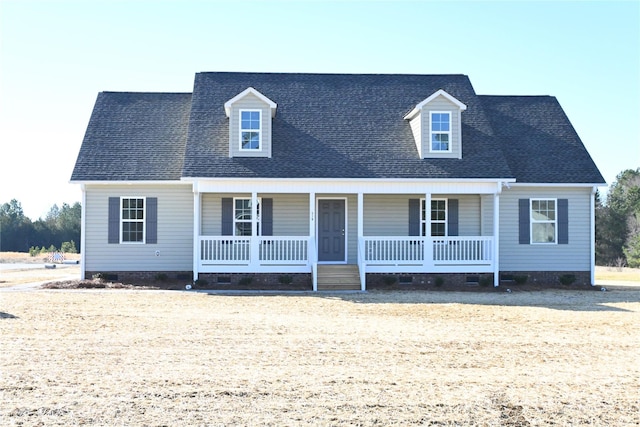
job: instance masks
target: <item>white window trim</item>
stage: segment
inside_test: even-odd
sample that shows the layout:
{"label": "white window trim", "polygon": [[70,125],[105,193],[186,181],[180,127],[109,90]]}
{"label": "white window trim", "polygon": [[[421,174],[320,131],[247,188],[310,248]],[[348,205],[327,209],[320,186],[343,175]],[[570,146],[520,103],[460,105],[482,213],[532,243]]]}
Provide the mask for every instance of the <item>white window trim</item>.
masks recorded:
{"label": "white window trim", "polygon": [[[431,205],[427,211],[426,207],[426,198],[420,198],[420,214],[421,218],[420,229],[421,235],[423,230],[430,232],[428,237],[448,237],[448,214],[449,216],[448,207],[448,198],[432,198],[430,202],[439,201],[445,201],[445,220],[436,220],[434,221],[431,217]],[[438,223],[444,223],[445,236],[431,236],[431,226],[433,222]],[[430,217],[427,223],[426,217],[428,211],[429,217]],[[423,211],[422,206],[425,205],[425,209]],[[423,217],[423,212],[424,214],[425,217]],[[425,237],[424,235],[421,237]]]}
{"label": "white window trim", "polygon": [[[530,229],[530,245],[558,245],[558,203],[557,198],[531,198],[529,203]],[[533,213],[533,201],[553,201],[555,210],[555,220],[535,220]],[[534,242],[533,237],[534,232],[533,229],[533,224],[545,224],[547,223],[554,224],[554,242]]]}
{"label": "white window trim", "polygon": [[[237,236],[236,233],[236,223],[238,222],[247,223],[251,224],[253,219],[248,220],[242,220],[238,221],[236,218],[236,200],[247,200],[251,201],[253,199],[250,197],[233,197],[233,236]],[[257,218],[258,228],[257,226],[258,232],[258,236],[261,236],[262,231],[261,222],[261,213],[259,209],[258,210]],[[258,206],[261,206],[261,197],[257,197]],[[250,237],[248,236],[239,236],[242,237]]]}
{"label": "white window trim", "polygon": [[[451,153],[453,144],[452,137],[452,121],[453,119],[451,111],[429,111],[429,134],[428,145],[430,153]],[[432,128],[432,119],[434,114],[447,114],[449,117],[449,131],[434,131]],[[432,144],[432,138],[434,134],[444,134],[448,135],[449,144],[448,145],[448,150],[434,150]]]}
{"label": "white window trim", "polygon": [[[263,125],[262,121],[263,111],[260,109],[240,109],[238,114],[239,128],[239,150],[243,152],[259,152],[263,151],[264,144],[263,143],[262,133]],[[256,130],[250,129],[243,129],[242,124],[242,112],[258,112],[260,116],[260,126],[258,130],[259,145],[259,149],[247,148],[243,148],[242,143],[242,136],[243,132],[253,132]]]}
{"label": "white window trim", "polygon": [[[147,204],[146,197],[140,196],[120,196],[119,217],[119,234],[120,244],[129,245],[127,244],[138,245],[145,244],[146,240],[146,220],[147,216],[146,212]],[[139,200],[139,199],[143,200],[143,217],[141,220],[137,219],[133,220],[129,219],[125,220],[122,216],[123,210],[123,202],[125,199],[130,200],[134,199]],[[142,222],[142,241],[123,241],[123,225],[125,221],[128,222]]]}

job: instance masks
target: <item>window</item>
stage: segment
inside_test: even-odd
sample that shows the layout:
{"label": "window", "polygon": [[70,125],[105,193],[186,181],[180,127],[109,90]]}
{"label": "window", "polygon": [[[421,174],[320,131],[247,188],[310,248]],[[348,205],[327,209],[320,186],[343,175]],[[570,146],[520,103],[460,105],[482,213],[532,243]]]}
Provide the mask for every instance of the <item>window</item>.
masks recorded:
{"label": "window", "polygon": [[451,150],[451,114],[448,112],[430,112],[430,139],[431,143],[430,148],[432,152],[447,152]]}
{"label": "window", "polygon": [[531,223],[531,243],[543,243],[552,244],[557,242],[556,211],[556,199],[531,199],[531,213],[530,217]]}
{"label": "window", "polygon": [[261,146],[261,110],[240,110],[240,150],[260,150]]}
{"label": "window", "polygon": [[431,202],[430,219],[427,219],[426,208],[426,199],[421,199],[421,235],[425,236],[429,226],[430,230],[431,236],[447,236],[447,199],[432,199]]}
{"label": "window", "polygon": [[145,198],[121,198],[121,241],[124,243],[144,243],[145,208]]}
{"label": "window", "polygon": [[[234,236],[252,236],[252,212],[251,199],[247,198],[247,199],[236,198],[234,201]],[[260,199],[258,199],[257,213],[258,231],[257,235],[261,235],[260,230]]]}

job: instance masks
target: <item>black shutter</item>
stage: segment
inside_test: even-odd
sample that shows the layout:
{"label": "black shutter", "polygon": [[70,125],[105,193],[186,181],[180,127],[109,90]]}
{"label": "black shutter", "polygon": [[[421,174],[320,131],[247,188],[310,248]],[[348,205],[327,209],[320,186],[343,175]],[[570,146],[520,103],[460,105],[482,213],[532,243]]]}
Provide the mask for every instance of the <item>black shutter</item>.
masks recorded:
{"label": "black shutter", "polygon": [[569,218],[568,215],[568,199],[558,199],[557,213],[558,229],[558,244],[569,244],[568,227]]}
{"label": "black shutter", "polygon": [[146,241],[147,244],[157,244],[157,204],[158,202],[156,197],[147,197],[146,200]]}
{"label": "black shutter", "polygon": [[264,236],[273,236],[273,198],[263,198],[261,202],[261,234]]}
{"label": "black shutter", "polygon": [[222,226],[221,235],[233,235],[233,219],[234,215],[233,200],[232,198],[222,198]]}
{"label": "black shutter", "polygon": [[116,244],[120,243],[120,197],[109,197],[108,204],[108,244]]}
{"label": "black shutter", "polygon": [[459,206],[458,199],[448,199],[448,216],[447,220],[448,226],[448,236],[459,236],[459,219],[458,221],[459,213]]}
{"label": "black shutter", "polygon": [[421,199],[409,199],[409,236],[421,236]]}
{"label": "black shutter", "polygon": [[529,199],[519,199],[519,244],[530,244],[530,206]]}

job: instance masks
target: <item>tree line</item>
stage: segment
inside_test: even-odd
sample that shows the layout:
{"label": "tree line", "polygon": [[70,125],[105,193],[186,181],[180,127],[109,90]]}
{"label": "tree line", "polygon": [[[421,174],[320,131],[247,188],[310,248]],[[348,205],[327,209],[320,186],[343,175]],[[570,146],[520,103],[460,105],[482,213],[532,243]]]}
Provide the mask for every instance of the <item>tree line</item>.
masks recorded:
{"label": "tree line", "polygon": [[77,252],[80,248],[81,228],[81,204],[77,202],[71,206],[64,202],[61,208],[54,204],[45,217],[34,221],[26,217],[19,201],[14,199],[0,206],[0,251],[32,252],[49,251]]}

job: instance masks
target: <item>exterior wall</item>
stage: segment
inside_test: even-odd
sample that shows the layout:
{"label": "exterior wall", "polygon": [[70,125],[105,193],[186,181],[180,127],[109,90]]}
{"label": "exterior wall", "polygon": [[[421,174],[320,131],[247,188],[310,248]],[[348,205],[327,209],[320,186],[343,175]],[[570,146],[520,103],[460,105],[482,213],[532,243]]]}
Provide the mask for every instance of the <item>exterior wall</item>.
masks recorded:
{"label": "exterior wall", "polygon": [[[407,236],[409,231],[409,224],[408,199],[424,198],[424,195],[364,195],[364,236]],[[431,194],[433,199],[443,198],[459,200],[459,236],[479,236],[481,231],[481,212],[480,195]],[[490,229],[488,235],[492,235],[492,229]],[[492,208],[488,215],[492,215]]]}
{"label": "exterior wall", "polygon": [[[229,120],[229,130],[230,152],[230,157],[271,157],[271,138],[272,120],[270,107],[253,94],[248,94],[244,97],[236,101],[233,106]],[[240,151],[240,132],[239,113],[241,109],[248,109],[261,110],[261,125],[262,129],[261,140],[261,150],[250,151]]]}
{"label": "exterior wall", "polygon": [[[309,236],[309,198],[307,194],[275,194],[259,193],[258,197],[273,199],[273,236]],[[221,235],[222,226],[221,221],[222,214],[221,207],[223,198],[243,197],[250,198],[252,194],[242,193],[238,194],[224,193],[204,193],[202,196],[202,215],[201,234],[209,236],[217,236]]]}
{"label": "exterior wall", "polygon": [[[85,216],[85,261],[84,270],[94,272],[127,271],[192,271],[193,235],[193,194],[190,185],[179,184],[173,185],[94,185],[86,184]],[[108,198],[121,196],[138,197],[158,197],[158,207],[157,244],[108,244]],[[155,255],[159,250],[159,256]]]}
{"label": "exterior wall", "polygon": [[422,141],[422,114],[418,114],[409,122],[416,146],[420,158],[424,158],[423,146]]}
{"label": "exterior wall", "polygon": [[[422,154],[423,158],[461,158],[462,144],[460,138],[460,111],[458,107],[443,96],[438,96],[422,108],[421,114],[421,131],[423,147]],[[451,113],[451,152],[441,153],[434,153],[430,151],[430,111],[445,111]]]}
{"label": "exterior wall", "polygon": [[[591,187],[572,188],[568,187],[522,187],[512,186],[512,189],[504,189],[500,197],[500,271],[590,271],[591,266],[590,209]],[[533,245],[519,244],[519,231],[518,200],[525,198],[568,198],[569,228],[569,244]]]}
{"label": "exterior wall", "polygon": [[493,199],[494,195],[481,195],[480,198],[481,221],[480,228],[481,226],[480,236],[489,236],[493,235],[493,205],[494,201]]}

